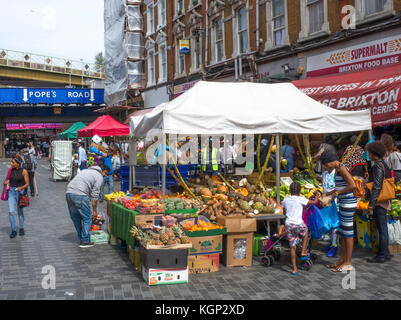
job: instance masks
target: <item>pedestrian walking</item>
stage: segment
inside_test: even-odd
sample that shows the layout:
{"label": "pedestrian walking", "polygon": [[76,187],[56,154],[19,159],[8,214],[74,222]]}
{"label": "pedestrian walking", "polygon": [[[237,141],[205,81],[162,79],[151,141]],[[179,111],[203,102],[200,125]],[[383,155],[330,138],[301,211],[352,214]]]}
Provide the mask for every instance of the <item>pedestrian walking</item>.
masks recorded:
{"label": "pedestrian walking", "polygon": [[78,166],[80,170],[88,169],[87,168],[87,162],[88,162],[86,150],[83,148],[82,143],[83,142],[78,142],[77,146],[78,148]]}
{"label": "pedestrian walking", "polygon": [[9,179],[4,181],[4,184],[9,185],[9,196],[8,200],[9,210],[9,219],[11,226],[11,231],[10,238],[15,238],[17,235],[17,229],[15,215],[16,207],[18,207],[19,229],[19,235],[22,236],[25,234],[24,225],[24,219],[23,208],[19,207],[18,204],[20,195],[24,194],[29,185],[29,179],[28,172],[22,166],[23,162],[23,158],[18,154],[11,160],[11,166],[9,175]]}
{"label": "pedestrian walking", "polygon": [[115,176],[120,180],[121,178],[120,173],[121,161],[120,156],[120,152],[117,150],[116,150],[112,158],[112,163],[114,175]]}
{"label": "pedestrian walking", "polygon": [[83,171],[79,174],[68,184],[66,192],[66,199],[71,219],[75,227],[80,243],[81,248],[91,247],[93,244],[90,240],[90,230],[92,223],[92,217],[97,217],[97,203],[99,198],[101,186],[103,182],[103,177],[107,176],[109,168],[103,164],[95,165]]}
{"label": "pedestrian walking", "polygon": [[352,271],[353,267],[351,261],[353,248],[354,226],[354,216],[357,205],[357,201],[353,193],[355,186],[353,178],[344,165],[340,163],[337,153],[329,148],[321,154],[320,160],[326,171],[330,173],[335,169],[335,190],[327,193],[327,195],[331,195],[333,200],[337,197],[339,206],[340,227],[337,233],[340,235],[341,253],[340,260],[331,265],[326,266],[334,272]]}
{"label": "pedestrian walking", "polygon": [[34,197],[35,195],[35,183],[34,179],[35,173],[37,167],[37,163],[35,155],[35,151],[32,144],[31,148],[29,144],[28,149],[23,150],[23,168],[28,172],[29,180],[29,187],[31,196]]}
{"label": "pedestrian walking", "polygon": [[372,192],[370,193],[368,209],[373,210],[373,216],[379,235],[379,249],[376,256],[366,260],[370,263],[382,263],[391,259],[391,257],[388,246],[389,246],[389,239],[387,221],[387,212],[391,210],[391,200],[388,200],[379,202],[378,199],[383,186],[384,179],[391,178],[391,170],[384,159],[386,154],[386,149],[383,143],[375,141],[366,146],[369,153],[369,157],[374,163],[370,175],[369,182],[373,182]]}

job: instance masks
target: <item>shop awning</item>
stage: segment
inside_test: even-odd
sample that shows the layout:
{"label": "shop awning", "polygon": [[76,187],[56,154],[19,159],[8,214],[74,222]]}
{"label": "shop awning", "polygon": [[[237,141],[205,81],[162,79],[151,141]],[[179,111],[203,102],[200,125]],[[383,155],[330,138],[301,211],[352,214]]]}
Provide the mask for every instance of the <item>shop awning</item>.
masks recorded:
{"label": "shop awning", "polygon": [[110,116],[106,115],[98,118],[93,122],[86,127],[78,131],[78,137],[93,137],[95,134],[101,137],[110,136],[129,136],[129,126],[123,124],[119,122]]}
{"label": "shop awning", "polygon": [[86,125],[82,122],[77,122],[73,124],[72,124],[70,128],[63,132],[58,134],[59,137],[61,138],[76,139],[77,137],[77,131],[81,129],[86,127]]}
{"label": "shop awning", "polygon": [[295,81],[291,82],[307,95],[318,101],[335,109],[342,110],[354,110],[352,111],[367,109],[371,110],[372,126],[380,126],[401,123],[401,62],[390,66],[363,71],[332,76],[319,77]]}

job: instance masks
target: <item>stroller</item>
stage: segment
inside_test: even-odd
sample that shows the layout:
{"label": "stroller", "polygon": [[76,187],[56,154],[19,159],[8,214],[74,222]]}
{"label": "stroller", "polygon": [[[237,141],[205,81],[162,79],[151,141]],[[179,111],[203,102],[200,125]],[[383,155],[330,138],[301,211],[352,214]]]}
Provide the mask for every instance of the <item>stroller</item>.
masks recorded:
{"label": "stroller", "polygon": [[[264,254],[261,261],[263,265],[267,267],[272,266],[276,262],[280,260],[282,253],[283,247],[289,247],[288,239],[287,241],[285,234],[281,236],[273,235],[268,241],[266,245]],[[309,233],[308,238],[307,252],[310,254],[310,257],[303,261],[301,261],[299,268],[307,271],[311,269],[313,265],[317,260],[317,254],[311,253],[312,239]],[[298,257],[301,258],[302,245],[300,242],[297,246],[296,252]]]}
{"label": "stroller", "polygon": [[[284,247],[290,248],[288,240],[287,241],[285,231],[281,236],[273,235],[268,241],[265,247],[265,251],[261,261],[263,265],[267,267],[272,266],[276,262],[280,260],[283,248]],[[310,257],[305,260],[301,261],[299,268],[306,271],[310,270],[315,262],[317,261],[317,254],[311,253],[312,241],[312,237],[310,232],[308,232],[308,238],[307,251]],[[303,215],[303,220],[307,226],[307,222],[309,213],[309,208],[305,209]],[[296,250],[296,253],[299,258],[301,257],[302,247],[302,243],[298,243]]]}

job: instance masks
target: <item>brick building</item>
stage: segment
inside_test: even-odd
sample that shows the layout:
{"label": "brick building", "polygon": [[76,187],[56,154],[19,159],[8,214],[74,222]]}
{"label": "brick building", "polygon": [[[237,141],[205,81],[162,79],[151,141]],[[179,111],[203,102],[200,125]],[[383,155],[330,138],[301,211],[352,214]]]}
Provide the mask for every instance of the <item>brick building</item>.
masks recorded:
{"label": "brick building", "polygon": [[[386,38],[397,46],[394,50],[401,54],[401,0],[145,0],[143,9],[146,56],[145,68],[147,83],[142,95],[146,107],[152,107],[172,99],[191,87],[197,80],[280,82],[322,75],[357,70],[349,63],[352,59],[340,52],[347,48],[358,48],[362,45],[377,46],[380,40]],[[352,13],[347,5],[355,8],[355,26],[343,29],[342,24]],[[180,54],[180,40],[189,40],[189,54]],[[360,51],[364,55],[372,54],[372,59],[386,56],[386,52]],[[399,63],[398,57],[393,59],[390,63]],[[369,67],[375,67],[373,62]]]}

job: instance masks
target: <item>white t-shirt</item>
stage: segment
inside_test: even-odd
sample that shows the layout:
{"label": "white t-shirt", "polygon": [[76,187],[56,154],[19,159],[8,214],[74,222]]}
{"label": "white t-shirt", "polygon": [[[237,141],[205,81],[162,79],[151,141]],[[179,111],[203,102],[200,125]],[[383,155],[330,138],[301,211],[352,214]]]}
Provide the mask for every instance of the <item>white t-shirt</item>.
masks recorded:
{"label": "white t-shirt", "polygon": [[286,223],[289,223],[297,225],[301,225],[304,223],[302,217],[303,211],[303,207],[307,205],[309,201],[309,200],[304,197],[298,196],[290,196],[285,199],[282,203],[283,208],[287,209],[286,210]]}

